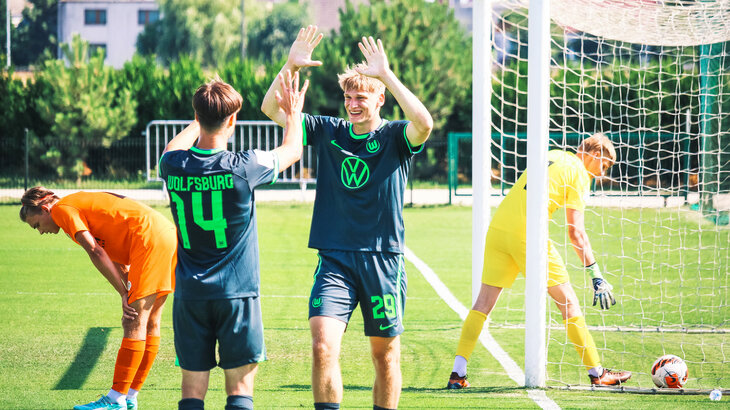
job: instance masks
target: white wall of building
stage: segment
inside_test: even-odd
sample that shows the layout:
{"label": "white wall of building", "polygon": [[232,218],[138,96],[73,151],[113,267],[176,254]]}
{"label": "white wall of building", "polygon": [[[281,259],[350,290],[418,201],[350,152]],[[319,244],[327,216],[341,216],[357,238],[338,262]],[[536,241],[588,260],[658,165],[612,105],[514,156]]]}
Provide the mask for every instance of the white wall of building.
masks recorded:
{"label": "white wall of building", "polygon": [[[136,42],[138,35],[144,30],[144,25],[139,24],[138,16],[139,10],[158,10],[158,6],[154,0],[141,0],[129,1],[125,0],[109,1],[69,0],[60,0],[58,12],[58,33],[59,43],[69,43],[75,34],[79,34],[82,38],[92,44],[102,44],[106,46],[106,63],[114,67],[119,68],[132,57],[136,50]],[[90,25],[85,23],[85,12],[87,10],[106,10],[106,24],[100,25]]]}

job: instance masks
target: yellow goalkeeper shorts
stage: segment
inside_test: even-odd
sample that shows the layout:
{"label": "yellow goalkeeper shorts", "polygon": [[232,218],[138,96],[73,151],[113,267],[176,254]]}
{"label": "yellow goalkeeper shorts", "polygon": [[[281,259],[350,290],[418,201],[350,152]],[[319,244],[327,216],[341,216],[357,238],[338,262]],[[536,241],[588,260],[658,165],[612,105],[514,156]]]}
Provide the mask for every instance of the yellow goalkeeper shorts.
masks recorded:
{"label": "yellow goalkeeper shorts", "polygon": [[[526,242],[513,233],[499,229],[490,228],[486,237],[483,268],[482,283],[496,287],[511,288],[519,272],[524,275],[526,263]],[[563,261],[551,240],[548,240],[548,287],[569,282],[569,277]]]}

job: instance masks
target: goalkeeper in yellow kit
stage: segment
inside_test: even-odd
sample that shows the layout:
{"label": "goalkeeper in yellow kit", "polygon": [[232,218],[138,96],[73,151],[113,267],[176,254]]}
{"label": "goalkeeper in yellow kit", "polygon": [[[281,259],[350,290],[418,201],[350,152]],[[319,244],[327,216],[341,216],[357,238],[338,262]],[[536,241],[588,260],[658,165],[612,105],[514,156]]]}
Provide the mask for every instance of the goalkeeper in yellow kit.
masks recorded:
{"label": "goalkeeper in yellow kit", "polygon": [[[498,208],[491,221],[486,238],[482,285],[476,301],[464,322],[453,368],[447,388],[458,389],[469,386],[466,374],[467,362],[475,346],[487,317],[494,307],[504,287],[511,287],[518,273],[526,270],[526,173],[522,174]],[[548,152],[548,216],[560,208],[565,208],[570,240],[578,256],[591,276],[594,289],[593,305],[599,304],[602,309],[608,309],[616,303],[612,293],[612,287],[602,275],[593,253],[584,225],[585,196],[589,193],[592,178],[603,175],[615,163],[616,155],[612,142],[604,134],[595,134],[581,143],[576,154],[557,150]],[[589,332],[575,292],[571,284],[564,264],[553,243],[548,241],[548,293],[561,311],[569,338],[574,345],[588,371],[591,383],[595,385],[618,385],[631,378],[631,373],[626,371],[612,371],[602,368],[594,341]]]}

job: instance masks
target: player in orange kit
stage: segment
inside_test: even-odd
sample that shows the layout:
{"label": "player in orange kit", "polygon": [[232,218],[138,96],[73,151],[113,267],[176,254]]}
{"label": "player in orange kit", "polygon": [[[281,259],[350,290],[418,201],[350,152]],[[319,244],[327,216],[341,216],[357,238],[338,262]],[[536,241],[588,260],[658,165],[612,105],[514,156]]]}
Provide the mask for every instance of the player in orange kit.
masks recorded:
{"label": "player in orange kit", "polygon": [[92,262],[120,295],[122,304],[122,322],[124,334],[116,361],[112,386],[108,394],[91,403],[75,406],[75,410],[116,409],[137,410],[137,394],[141,388],[157,355],[160,343],[160,321],[166,296],[174,290],[174,270],[176,263],[177,240],[175,226],[166,218],[146,205],[119,195],[105,192],[78,192],[62,198],[42,187],[34,187],[24,193],[19,217],[42,234],[47,233],[57,234],[61,229],[74,241],[86,250]]}

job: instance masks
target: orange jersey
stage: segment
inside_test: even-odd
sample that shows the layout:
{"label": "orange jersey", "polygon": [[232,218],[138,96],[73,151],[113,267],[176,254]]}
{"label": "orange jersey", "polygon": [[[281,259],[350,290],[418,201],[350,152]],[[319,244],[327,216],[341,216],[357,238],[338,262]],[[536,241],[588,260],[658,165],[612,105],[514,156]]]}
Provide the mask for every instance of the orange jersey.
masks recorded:
{"label": "orange jersey", "polygon": [[85,230],[90,232],[114,262],[124,265],[130,265],[130,252],[134,243],[138,241],[145,241],[145,237],[162,230],[174,229],[174,225],[161,214],[148,206],[128,198],[105,192],[79,192],[64,197],[51,208],[51,216],[55,223],[77,243],[75,236],[77,232]]}

